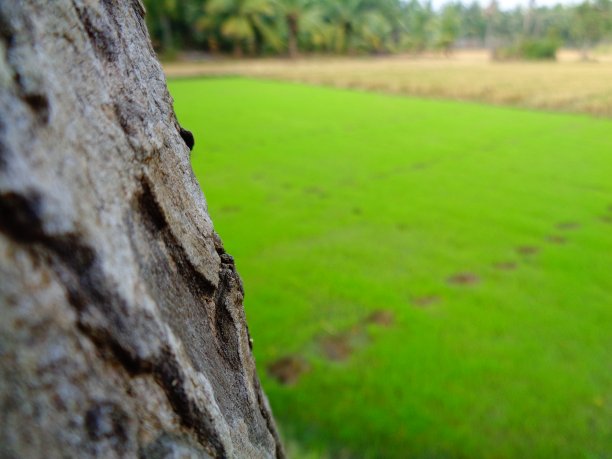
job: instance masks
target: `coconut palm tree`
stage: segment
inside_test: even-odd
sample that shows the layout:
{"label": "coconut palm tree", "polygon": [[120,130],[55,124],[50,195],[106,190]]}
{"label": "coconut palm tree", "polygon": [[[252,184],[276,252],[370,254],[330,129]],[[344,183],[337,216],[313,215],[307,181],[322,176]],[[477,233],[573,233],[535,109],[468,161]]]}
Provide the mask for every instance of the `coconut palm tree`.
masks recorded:
{"label": "coconut palm tree", "polygon": [[388,43],[393,30],[392,26],[382,13],[375,11],[366,11],[359,19],[357,23],[357,30],[364,46],[367,50],[376,53],[381,53],[388,50]]}
{"label": "coconut palm tree", "polygon": [[313,34],[317,34],[323,26],[323,13],[320,6],[321,2],[316,0],[277,0],[276,5],[286,24],[287,31],[288,53],[291,58],[297,57],[299,50],[298,44],[300,33]]}
{"label": "coconut palm tree", "polygon": [[414,52],[420,52],[426,49],[430,41],[431,30],[435,17],[435,13],[430,1],[420,2],[417,0],[411,0],[403,3],[399,15],[402,26],[402,41],[401,45],[402,49]]}
{"label": "coconut palm tree", "polygon": [[357,31],[358,21],[363,14],[371,8],[368,0],[339,0],[328,3],[328,15],[330,20],[334,26],[334,43],[337,52],[352,52],[354,49],[354,36]]}
{"label": "coconut palm tree", "polygon": [[593,1],[585,0],[580,5],[575,6],[574,18],[572,32],[577,42],[581,44],[581,56],[584,61],[589,60],[589,49],[595,45],[605,37],[612,27],[612,2],[609,0],[597,0]]}
{"label": "coconut palm tree", "polygon": [[153,31],[154,35],[160,37],[160,43],[156,45],[166,51],[174,48],[174,40],[172,26],[172,21],[177,17],[177,0],[163,0],[159,1],[153,0],[145,0],[144,2],[147,12],[147,21],[149,28]]}
{"label": "coconut palm tree", "polygon": [[243,53],[243,47],[245,44],[250,51],[254,50],[257,33],[261,36],[267,44],[276,49],[280,49],[282,43],[278,34],[268,20],[274,16],[274,6],[271,0],[210,0],[206,6],[206,12],[216,18],[220,26],[221,35],[233,42],[235,55],[240,57]]}
{"label": "coconut palm tree", "polygon": [[461,4],[453,4],[449,3],[444,6],[441,12],[438,16],[438,35],[436,43],[436,47],[448,56],[451,51],[453,46],[459,35],[461,26],[460,8]]}

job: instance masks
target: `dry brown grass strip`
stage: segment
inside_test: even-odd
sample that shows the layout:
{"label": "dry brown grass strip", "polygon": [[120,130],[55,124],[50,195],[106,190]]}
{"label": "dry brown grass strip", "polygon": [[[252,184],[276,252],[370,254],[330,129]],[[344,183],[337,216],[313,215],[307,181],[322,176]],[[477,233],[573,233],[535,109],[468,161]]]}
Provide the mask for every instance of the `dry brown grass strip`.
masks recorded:
{"label": "dry brown grass strip", "polygon": [[490,104],[519,106],[529,108],[591,114],[608,117],[612,117],[612,58],[599,56],[600,62],[579,62],[577,53],[561,52],[559,62],[491,62],[486,52],[459,52],[448,58],[434,55],[414,56],[393,56],[381,58],[347,58],[329,57],[305,58],[294,62],[283,59],[224,60],[200,62],[169,63],[163,66],[168,77],[236,75],[367,90],[414,96],[482,102]]}

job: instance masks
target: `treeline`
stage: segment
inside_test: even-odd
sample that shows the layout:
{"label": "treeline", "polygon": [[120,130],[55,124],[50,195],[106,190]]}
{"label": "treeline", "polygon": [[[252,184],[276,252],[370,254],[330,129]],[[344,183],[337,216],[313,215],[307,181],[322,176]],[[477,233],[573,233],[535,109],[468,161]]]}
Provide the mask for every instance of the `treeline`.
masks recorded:
{"label": "treeline", "polygon": [[512,55],[513,50],[532,49],[562,46],[578,47],[586,50],[612,36],[612,0],[588,0],[581,4],[573,6],[540,7],[532,0],[528,6],[506,11],[500,9],[494,0],[485,8],[476,2],[466,5],[459,3],[449,3],[437,10],[433,8],[431,2],[391,0],[145,0],[148,25],[156,48],[161,52],[170,53],[177,50],[197,50],[212,53],[232,53],[237,56],[248,55],[287,55],[294,57],[301,53],[378,54],[398,52],[419,52],[427,50],[441,50],[448,53],[455,47],[488,47]]}

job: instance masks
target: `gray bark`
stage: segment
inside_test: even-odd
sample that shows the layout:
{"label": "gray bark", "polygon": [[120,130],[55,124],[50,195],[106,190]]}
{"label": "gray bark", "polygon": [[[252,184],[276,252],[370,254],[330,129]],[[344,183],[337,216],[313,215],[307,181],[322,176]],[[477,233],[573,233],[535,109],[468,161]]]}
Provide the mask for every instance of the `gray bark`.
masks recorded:
{"label": "gray bark", "polygon": [[161,68],[153,52],[144,23],[144,10],[139,0],[0,0],[0,457],[48,458],[61,457],[281,457],[283,453],[268,404],[259,384],[243,309],[243,289],[231,256],[225,252],[208,215],[206,204],[190,165],[189,140],[177,122]]}

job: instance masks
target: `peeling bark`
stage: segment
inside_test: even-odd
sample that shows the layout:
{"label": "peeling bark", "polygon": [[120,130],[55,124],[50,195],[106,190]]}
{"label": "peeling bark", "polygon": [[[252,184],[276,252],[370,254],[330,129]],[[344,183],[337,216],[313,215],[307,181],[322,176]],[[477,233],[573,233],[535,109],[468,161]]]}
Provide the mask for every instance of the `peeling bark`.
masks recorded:
{"label": "peeling bark", "polygon": [[194,137],[179,125],[172,108],[172,101],[144,25],[144,9],[139,0],[120,2],[108,0],[22,0],[18,2],[0,2],[0,309],[0,457],[226,457],[253,458],[284,457],[273,419],[257,377],[243,307],[243,288],[231,256],[225,252],[207,213],[206,203],[189,164]]}

